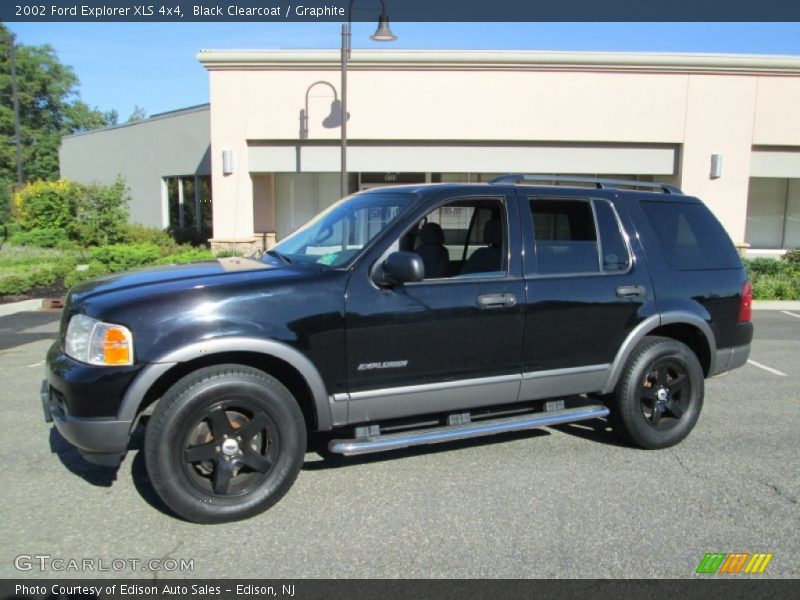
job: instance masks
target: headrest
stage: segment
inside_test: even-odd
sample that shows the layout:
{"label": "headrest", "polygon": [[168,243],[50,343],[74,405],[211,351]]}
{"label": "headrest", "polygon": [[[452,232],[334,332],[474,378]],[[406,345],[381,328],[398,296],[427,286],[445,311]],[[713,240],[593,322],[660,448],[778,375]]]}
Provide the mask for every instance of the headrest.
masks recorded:
{"label": "headrest", "polygon": [[427,245],[442,245],[444,241],[444,234],[442,229],[438,223],[429,222],[424,224],[420,231],[420,239],[422,244]]}
{"label": "headrest", "polygon": [[499,218],[493,218],[487,222],[484,229],[484,242],[491,246],[500,246],[502,243],[502,224]]}

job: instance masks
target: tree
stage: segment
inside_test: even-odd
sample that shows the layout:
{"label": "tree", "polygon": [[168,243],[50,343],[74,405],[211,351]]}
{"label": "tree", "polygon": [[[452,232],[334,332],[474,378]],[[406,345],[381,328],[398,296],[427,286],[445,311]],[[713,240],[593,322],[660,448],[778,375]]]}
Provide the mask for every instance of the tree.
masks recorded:
{"label": "tree", "polygon": [[[35,46],[16,43],[15,47],[17,82],[21,130],[23,173],[26,181],[55,180],[59,177],[58,154],[61,139],[64,135],[116,124],[118,117],[115,111],[103,112],[86,104],[79,99],[78,88],[79,82],[72,68],[60,62],[54,49],[49,45]],[[14,121],[10,59],[9,51],[12,43],[12,34],[4,24],[0,23],[0,196],[7,184],[16,180],[16,169]],[[8,199],[0,197],[0,205]]]}
{"label": "tree", "polygon": [[140,105],[135,105],[133,110],[126,123],[130,123],[137,122],[143,120],[147,118],[147,112],[144,108],[139,106]]}

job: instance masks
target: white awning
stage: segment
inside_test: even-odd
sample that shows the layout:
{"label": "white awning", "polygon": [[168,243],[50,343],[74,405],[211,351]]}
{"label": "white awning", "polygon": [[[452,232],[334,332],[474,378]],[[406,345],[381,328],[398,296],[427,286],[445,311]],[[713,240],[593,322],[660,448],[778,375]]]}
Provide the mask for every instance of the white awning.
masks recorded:
{"label": "white awning", "polygon": [[[672,175],[675,171],[675,147],[619,147],[543,145],[529,146],[479,145],[435,145],[425,144],[369,145],[358,144],[347,148],[347,167],[350,172],[425,172],[448,173],[503,173],[507,172],[642,175]],[[338,172],[340,168],[340,149],[338,145],[274,145],[255,143],[249,146],[248,168],[250,172]]]}
{"label": "white awning", "polygon": [[779,151],[765,150],[756,150],[752,151],[751,156],[750,177],[757,177],[786,178],[800,178],[800,149],[796,150]]}

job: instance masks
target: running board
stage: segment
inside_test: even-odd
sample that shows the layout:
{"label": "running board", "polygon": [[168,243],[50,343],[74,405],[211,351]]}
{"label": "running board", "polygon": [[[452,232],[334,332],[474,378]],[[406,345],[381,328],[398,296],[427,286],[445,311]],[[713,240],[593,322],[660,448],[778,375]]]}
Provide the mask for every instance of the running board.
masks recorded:
{"label": "running board", "polygon": [[590,405],[585,407],[566,409],[460,424],[399,433],[371,435],[361,438],[342,440],[338,439],[330,441],[328,448],[333,454],[357,455],[397,449],[419,445],[439,443],[530,429],[603,417],[609,415],[609,409],[601,405]]}

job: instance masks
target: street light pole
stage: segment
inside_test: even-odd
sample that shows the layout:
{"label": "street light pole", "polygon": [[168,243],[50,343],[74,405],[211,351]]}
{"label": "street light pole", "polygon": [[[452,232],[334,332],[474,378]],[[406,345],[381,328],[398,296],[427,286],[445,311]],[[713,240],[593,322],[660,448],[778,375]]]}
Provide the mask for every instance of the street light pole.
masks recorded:
{"label": "street light pole", "polygon": [[348,12],[348,22],[342,24],[341,62],[341,88],[342,100],[341,109],[342,113],[341,124],[341,149],[340,158],[341,162],[340,169],[340,197],[346,196],[348,191],[347,152],[347,67],[350,51],[351,30],[350,13],[352,6],[352,0],[351,0]]}
{"label": "street light pole", "polygon": [[[341,61],[341,91],[342,95],[341,108],[342,113],[341,126],[341,171],[340,194],[343,198],[348,192],[347,151],[347,67],[351,49],[351,35],[352,9],[354,0],[350,0],[347,12],[347,22],[342,24]],[[392,33],[389,26],[389,20],[384,0],[380,0],[381,10],[376,31],[370,38],[374,41],[393,41],[397,38]]]}

